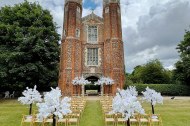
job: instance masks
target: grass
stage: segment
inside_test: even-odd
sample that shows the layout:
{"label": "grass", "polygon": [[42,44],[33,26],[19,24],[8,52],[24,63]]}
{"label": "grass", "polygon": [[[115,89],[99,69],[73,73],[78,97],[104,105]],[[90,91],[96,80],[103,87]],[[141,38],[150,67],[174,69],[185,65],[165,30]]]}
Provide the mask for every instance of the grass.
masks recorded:
{"label": "grass", "polygon": [[[155,109],[155,113],[157,113],[161,114],[164,126],[190,126],[190,98],[177,98],[173,100],[172,100],[168,98],[164,100],[164,105],[156,105]],[[20,126],[21,118],[22,118],[22,114],[28,114],[29,106],[23,105],[22,105],[16,100],[0,100],[0,126]],[[99,101],[87,101],[87,105],[84,112],[80,122],[80,126],[104,126],[104,121],[102,116],[101,109]],[[151,112],[151,108],[149,104],[143,102],[143,106],[148,114],[149,113]]]}
{"label": "grass", "polygon": [[80,121],[80,126],[103,126],[104,124],[103,116],[102,113],[100,103],[99,101],[87,101],[87,105],[84,112],[82,117]]}

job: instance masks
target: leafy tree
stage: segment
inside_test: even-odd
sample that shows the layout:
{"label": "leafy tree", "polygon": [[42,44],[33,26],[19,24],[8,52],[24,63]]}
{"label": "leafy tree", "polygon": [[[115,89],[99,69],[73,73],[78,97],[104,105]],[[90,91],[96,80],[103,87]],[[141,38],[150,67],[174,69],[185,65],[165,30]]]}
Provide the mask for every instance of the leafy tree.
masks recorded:
{"label": "leafy tree", "polygon": [[129,73],[125,73],[125,79],[124,88],[125,90],[128,86],[129,85],[133,84],[133,81],[131,79],[131,74]]}
{"label": "leafy tree", "polygon": [[53,22],[53,18],[48,10],[43,9],[39,4],[35,3],[30,3],[26,1],[16,5],[12,7],[8,6],[2,7],[0,10],[0,88],[4,90],[21,90],[27,86],[31,87],[36,85],[42,90],[47,89],[51,85],[56,85],[57,81],[58,73],[59,47],[58,40],[59,42],[60,37],[56,31],[56,26]]}
{"label": "leafy tree", "polygon": [[132,81],[134,83],[138,83],[155,84],[166,84],[171,83],[172,73],[171,71],[164,69],[164,68],[160,61],[156,59],[157,60],[152,60],[147,63],[143,65],[136,66],[134,69],[134,70],[131,75],[128,75],[128,76]]}
{"label": "leafy tree", "polygon": [[162,84],[166,83],[164,84],[170,83],[170,79],[172,78],[169,77],[169,73],[168,75],[167,72],[164,68],[159,60],[153,60],[149,62],[148,62],[144,67],[142,78],[143,82],[149,84]]}
{"label": "leafy tree", "polygon": [[180,54],[180,57],[182,59],[175,64],[176,68],[174,71],[174,78],[175,78],[177,82],[179,82],[183,84],[190,85],[190,31],[186,31],[185,35],[184,36],[184,40],[183,40],[178,44],[177,49]]}
{"label": "leafy tree", "polygon": [[144,71],[144,66],[139,65],[135,67],[134,70],[130,76],[129,76],[134,83],[143,83],[142,79],[143,69]]}

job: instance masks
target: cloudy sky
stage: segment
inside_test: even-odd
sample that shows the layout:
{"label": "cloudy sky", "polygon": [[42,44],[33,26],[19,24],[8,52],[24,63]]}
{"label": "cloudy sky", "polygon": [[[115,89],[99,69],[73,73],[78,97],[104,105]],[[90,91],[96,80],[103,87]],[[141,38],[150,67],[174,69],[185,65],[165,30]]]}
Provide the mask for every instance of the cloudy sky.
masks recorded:
{"label": "cloudy sky", "polygon": [[[127,72],[131,72],[135,66],[143,64],[152,59],[159,59],[163,64],[165,68],[173,69],[175,62],[179,59],[179,55],[177,52],[176,47],[178,43],[182,40],[186,29],[190,30],[190,0],[121,0],[123,37],[125,53],[125,63]],[[55,21],[60,28],[58,31],[61,35],[62,30],[63,18],[63,14],[64,0],[28,0],[31,1],[37,1],[45,8],[51,11]],[[83,0],[83,16],[90,14],[93,8],[96,14],[102,17],[102,0]],[[25,0],[0,0],[0,7],[7,5],[13,5],[17,3],[23,2]]]}

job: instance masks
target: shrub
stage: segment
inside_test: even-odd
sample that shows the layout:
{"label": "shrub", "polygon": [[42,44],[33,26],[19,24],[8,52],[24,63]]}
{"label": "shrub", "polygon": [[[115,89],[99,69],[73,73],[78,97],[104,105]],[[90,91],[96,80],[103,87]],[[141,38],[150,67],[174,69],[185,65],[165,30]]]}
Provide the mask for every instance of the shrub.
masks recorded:
{"label": "shrub", "polygon": [[186,86],[187,85],[171,84],[132,84],[128,86],[136,86],[137,90],[139,93],[140,95],[142,91],[145,91],[145,89],[147,86],[152,89],[153,89],[158,92],[161,92],[162,95],[173,96],[190,96],[190,87]]}

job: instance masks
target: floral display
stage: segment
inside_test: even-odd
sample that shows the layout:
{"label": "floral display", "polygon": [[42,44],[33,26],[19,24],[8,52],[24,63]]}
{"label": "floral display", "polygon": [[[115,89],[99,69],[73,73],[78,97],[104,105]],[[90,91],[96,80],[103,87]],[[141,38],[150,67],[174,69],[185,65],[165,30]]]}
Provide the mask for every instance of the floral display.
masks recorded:
{"label": "floral display", "polygon": [[87,80],[84,80],[86,79],[82,76],[83,77],[75,77],[73,81],[72,80],[72,84],[76,86],[76,93],[78,94],[77,90],[77,86],[79,85],[83,85],[81,86],[82,90],[82,94],[84,97],[84,85],[90,84],[91,82]]}
{"label": "floral display", "polygon": [[138,92],[136,91],[136,87],[134,86],[130,86],[126,89],[128,90],[122,90],[118,89],[118,90],[122,92],[120,93],[123,93],[123,95],[127,94],[131,94],[132,96],[136,96],[137,97],[138,96]]}
{"label": "floral display", "polygon": [[156,92],[155,90],[151,89],[148,87],[147,87],[145,92],[142,92],[142,93],[144,96],[142,99],[146,101],[151,103],[152,107],[152,112],[154,115],[154,107],[156,104],[157,103],[163,104],[163,98],[160,93]]}
{"label": "floral display", "polygon": [[108,77],[102,77],[94,84],[97,85],[113,85],[114,84],[114,80]]}
{"label": "floral display", "polygon": [[23,97],[19,97],[18,100],[19,101],[23,104],[31,104],[37,102],[41,102],[42,100],[40,93],[36,90],[37,86],[35,85],[33,89],[27,87],[25,91],[24,89],[23,93],[22,91]]}
{"label": "floral display", "polygon": [[137,113],[144,114],[144,110],[141,105],[137,98],[137,94],[138,94],[135,87],[130,87],[125,90],[122,90],[118,89],[118,92],[117,92],[115,97],[114,97],[112,105],[113,105],[113,111],[112,109],[111,113],[122,113],[122,114],[125,118],[126,121],[137,112]]}
{"label": "floral display", "polygon": [[43,101],[42,100],[40,93],[36,90],[37,86],[35,85],[33,89],[27,87],[25,88],[27,89],[22,92],[23,96],[18,98],[18,102],[19,100],[22,104],[26,104],[30,105],[29,115],[30,114],[31,115],[32,108],[32,104],[35,103]]}
{"label": "floral display", "polygon": [[83,77],[75,77],[73,81],[72,82],[73,85],[84,85],[92,83],[87,80],[84,80],[86,79],[82,76]]}
{"label": "floral display", "polygon": [[69,97],[65,97],[62,99],[61,91],[58,87],[55,89],[51,88],[53,89],[51,91],[46,93],[44,97],[44,102],[42,103],[38,103],[37,105],[39,109],[39,113],[37,115],[38,118],[41,119],[46,118],[52,115],[56,116],[61,119],[63,118],[63,115],[65,115],[69,113],[71,113],[70,107],[70,103],[69,103],[71,99]]}
{"label": "floral display", "polygon": [[142,92],[143,96],[144,94],[143,100],[144,100],[151,103],[154,107],[155,106],[157,102],[158,103],[163,104],[163,98],[160,93],[156,92],[155,90],[151,89],[148,87],[147,87],[145,92]]}
{"label": "floral display", "polygon": [[114,84],[114,80],[108,77],[101,77],[96,83],[95,81],[95,85],[101,85],[101,95],[103,95],[103,85],[108,85],[109,87],[109,93],[110,91],[110,86]]}

